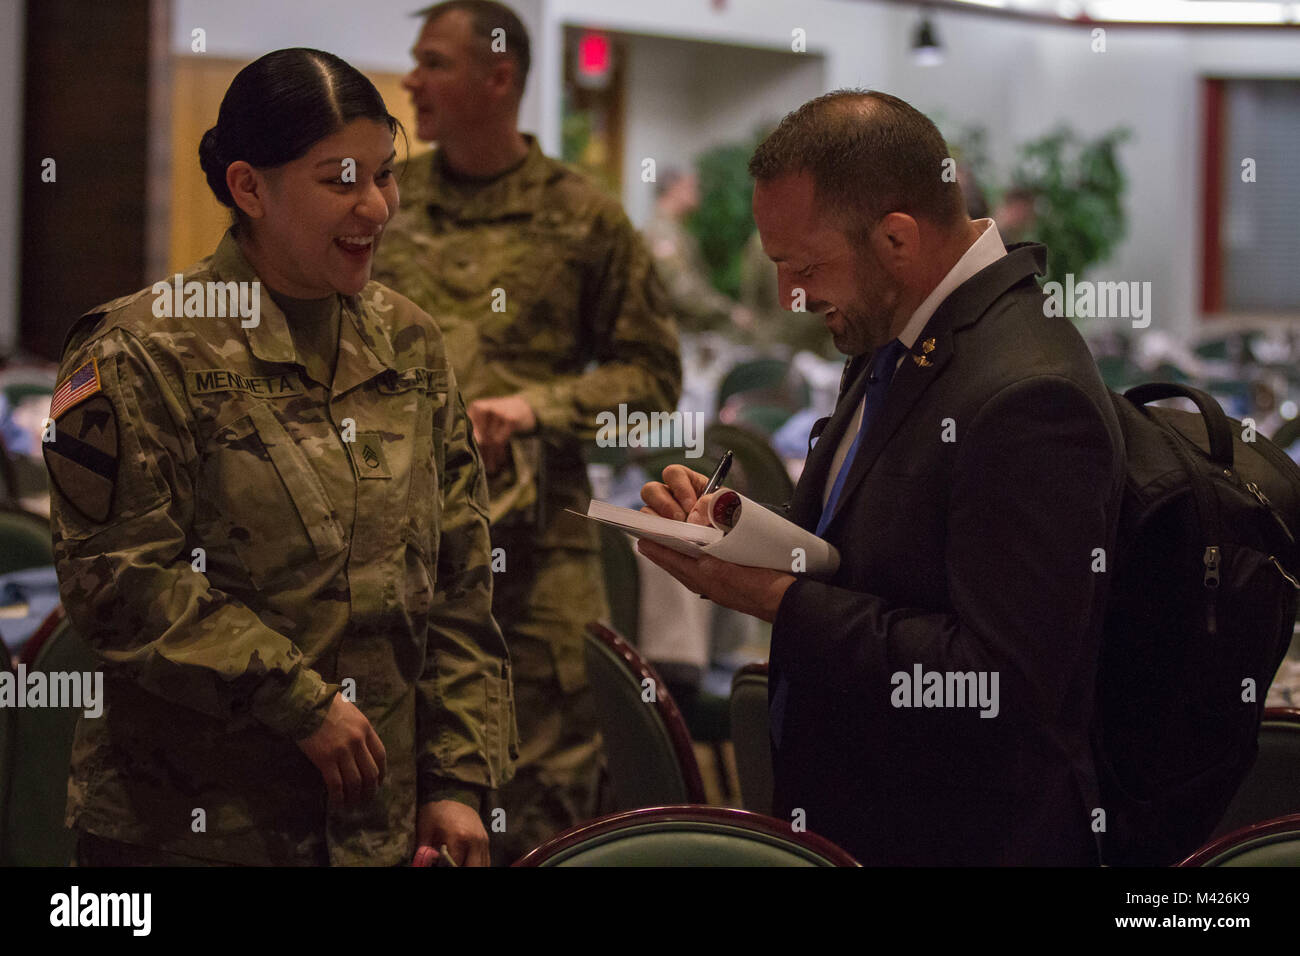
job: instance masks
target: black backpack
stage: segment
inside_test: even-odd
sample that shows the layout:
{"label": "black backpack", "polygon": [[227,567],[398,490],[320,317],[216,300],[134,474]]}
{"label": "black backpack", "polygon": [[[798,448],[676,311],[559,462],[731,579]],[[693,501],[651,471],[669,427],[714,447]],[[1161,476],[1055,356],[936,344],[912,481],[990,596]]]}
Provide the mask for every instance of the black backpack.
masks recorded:
{"label": "black backpack", "polygon": [[[1153,382],[1112,397],[1126,445],[1126,476],[1099,664],[1093,741],[1106,826],[1099,834],[1102,862],[1111,865],[1167,865],[1180,861],[1206,842],[1253,764],[1267,689],[1289,645],[1296,616],[1300,556],[1293,530],[1300,530],[1300,467],[1262,434],[1243,441],[1243,425],[1227,417],[1212,396],[1183,386]],[[1147,402],[1176,397],[1191,399],[1201,413],[1145,407]]]}

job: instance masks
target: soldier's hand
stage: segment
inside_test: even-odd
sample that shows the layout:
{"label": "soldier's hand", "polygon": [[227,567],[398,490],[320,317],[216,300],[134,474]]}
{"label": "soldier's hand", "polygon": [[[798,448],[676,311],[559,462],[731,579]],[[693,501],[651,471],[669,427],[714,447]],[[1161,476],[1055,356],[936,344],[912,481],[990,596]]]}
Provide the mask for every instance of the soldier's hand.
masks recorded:
{"label": "soldier's hand", "polygon": [[648,482],[642,487],[641,496],[646,506],[640,511],[674,520],[684,520],[694,524],[709,525],[708,510],[716,492],[703,498],[698,497],[708,483],[709,477],[674,463],[663,470],[663,482]]}
{"label": "soldier's hand", "polygon": [[442,800],[420,805],[417,816],[416,837],[417,850],[425,846],[437,848],[445,845],[455,864],[463,866],[490,866],[489,838],[478,813],[467,805],[454,800]]}
{"label": "soldier's hand", "polygon": [[504,465],[508,456],[508,441],[513,434],[531,432],[537,428],[536,416],[527,401],[518,395],[476,400],[469,405],[467,410],[476,443],[482,456],[488,475],[496,474]]}
{"label": "soldier's hand", "polygon": [[296,743],[321,773],[328,791],[331,804],[342,802],[350,809],[374,798],[386,771],[386,754],[381,740],[364,714],[340,694],[336,694],[331,703],[325,721],[315,733]]}

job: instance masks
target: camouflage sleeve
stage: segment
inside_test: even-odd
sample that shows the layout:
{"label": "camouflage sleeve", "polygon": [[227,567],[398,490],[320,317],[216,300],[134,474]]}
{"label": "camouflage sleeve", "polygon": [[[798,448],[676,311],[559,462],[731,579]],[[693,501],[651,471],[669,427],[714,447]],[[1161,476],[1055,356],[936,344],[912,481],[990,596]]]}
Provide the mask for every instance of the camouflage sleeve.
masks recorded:
{"label": "camouflage sleeve", "polygon": [[780,310],[775,266],[765,254],[756,233],[747,243],[742,253],[740,272],[740,302],[748,308],[756,312],[774,312]]}
{"label": "camouflage sleeve", "polygon": [[676,328],[667,304],[665,291],[645,245],[621,210],[602,213],[593,227],[593,245],[588,256],[581,299],[581,328],[590,338],[595,367],[581,373],[534,384],[520,392],[535,413],[542,431],[551,430],[585,441],[594,441],[598,428],[596,415],[625,403],[630,411],[675,410],[681,392],[681,365]]}
{"label": "camouflage sleeve", "polygon": [[424,670],[417,682],[417,753],[420,803],[449,798],[471,803],[466,797],[480,788],[496,788],[511,778],[517,745],[509,656],[499,628],[492,614],[492,578],[486,479],[453,372],[450,381],[449,399],[435,424],[435,441],[441,435],[443,454],[438,562]]}
{"label": "camouflage sleeve", "polygon": [[[193,470],[198,459],[185,405],[167,383],[148,347],[132,334],[114,329],[64,359],[63,373],[96,363],[101,391],[56,417],[53,442],[44,449],[52,473],[51,514],[57,571],[62,600],[74,627],[114,673],[127,676],[147,692],[222,720],[246,712],[277,732],[298,740],[319,728],[338,685],[327,684],[307,665],[293,641],[264,624],[250,608],[212,585],[196,565],[193,550],[202,543],[193,535]],[[66,453],[93,442],[111,427],[117,440],[100,444],[117,463],[100,469],[111,478],[93,478],[68,466]],[[108,481],[101,511],[94,495]],[[91,422],[86,407],[98,414]]]}
{"label": "camouflage sleeve", "polygon": [[686,320],[685,324],[695,328],[712,328],[729,325],[734,303],[710,284],[701,267],[680,245],[673,245],[670,251],[666,242],[662,247],[652,246],[656,270],[664,281],[671,306],[675,313]]}

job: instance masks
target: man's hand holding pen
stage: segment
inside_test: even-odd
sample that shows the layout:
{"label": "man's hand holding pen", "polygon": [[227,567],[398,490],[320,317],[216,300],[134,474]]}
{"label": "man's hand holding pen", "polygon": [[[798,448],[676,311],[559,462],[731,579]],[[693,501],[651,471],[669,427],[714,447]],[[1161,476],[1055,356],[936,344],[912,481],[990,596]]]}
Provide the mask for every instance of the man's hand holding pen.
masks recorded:
{"label": "man's hand holding pen", "polygon": [[[643,538],[638,543],[638,550],[689,589],[724,606],[772,622],[787,588],[796,580],[794,576],[783,572],[737,565],[708,556],[690,557]],[[709,525],[708,514],[716,495],[717,483],[681,465],[670,465],[663,471],[663,482],[648,482],[642,487],[643,512],[674,520]],[[725,475],[721,462],[718,471]]]}

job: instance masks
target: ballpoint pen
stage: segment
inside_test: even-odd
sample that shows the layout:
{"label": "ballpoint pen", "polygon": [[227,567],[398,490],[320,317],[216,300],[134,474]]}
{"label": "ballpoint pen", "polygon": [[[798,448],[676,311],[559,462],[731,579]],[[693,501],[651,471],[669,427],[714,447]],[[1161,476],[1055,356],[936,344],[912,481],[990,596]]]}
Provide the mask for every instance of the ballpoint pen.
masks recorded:
{"label": "ballpoint pen", "polygon": [[713,475],[709,480],[700,496],[701,497],[715,492],[727,475],[733,459],[733,451],[728,449],[721,458],[717,467]]}
{"label": "ballpoint pen", "polygon": [[[732,450],[728,449],[721,458],[715,471],[709,480],[700,496],[701,498],[717,490],[727,475],[734,456]],[[705,595],[699,594],[700,599],[705,599]]]}

